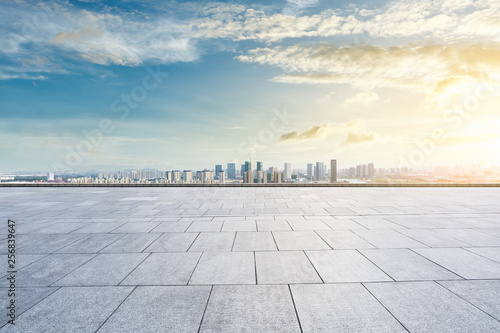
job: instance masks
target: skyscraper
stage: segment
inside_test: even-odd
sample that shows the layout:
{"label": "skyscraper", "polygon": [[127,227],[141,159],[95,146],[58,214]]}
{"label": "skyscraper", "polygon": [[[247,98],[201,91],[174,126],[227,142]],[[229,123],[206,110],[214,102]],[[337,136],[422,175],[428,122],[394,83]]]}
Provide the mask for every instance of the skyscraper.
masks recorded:
{"label": "skyscraper", "polygon": [[215,165],[215,173],[214,178],[215,180],[219,180],[219,173],[222,169],[222,165]]}
{"label": "skyscraper", "polygon": [[330,182],[332,183],[336,183],[337,181],[337,161],[333,159],[331,161],[330,178]]}
{"label": "skyscraper", "polygon": [[324,180],[325,168],[324,163],[322,162],[316,162],[316,170],[315,179],[318,181],[322,181]]}
{"label": "skyscraper", "polygon": [[314,179],[313,178],[313,164],[309,163],[311,164],[307,164],[307,178],[310,180]]}
{"label": "skyscraper", "polygon": [[225,173],[222,169],[220,172],[219,170],[219,178],[218,176],[219,180],[218,178],[220,184],[224,184],[226,180]]}
{"label": "skyscraper", "polygon": [[291,167],[291,163],[285,163],[284,166],[284,175],[286,180],[291,179],[291,175],[292,171]]}
{"label": "skyscraper", "polygon": [[252,171],[251,161],[245,161],[244,167],[244,171]]}
{"label": "skyscraper", "polygon": [[374,163],[369,163],[368,166],[368,176],[369,178],[373,178],[375,176],[375,172]]}
{"label": "skyscraper", "polygon": [[191,170],[184,170],[184,182],[187,183],[191,183],[193,179],[193,174]]}
{"label": "skyscraper", "polygon": [[232,179],[232,180],[236,179],[236,167],[235,163],[228,163],[227,166],[227,179]]}

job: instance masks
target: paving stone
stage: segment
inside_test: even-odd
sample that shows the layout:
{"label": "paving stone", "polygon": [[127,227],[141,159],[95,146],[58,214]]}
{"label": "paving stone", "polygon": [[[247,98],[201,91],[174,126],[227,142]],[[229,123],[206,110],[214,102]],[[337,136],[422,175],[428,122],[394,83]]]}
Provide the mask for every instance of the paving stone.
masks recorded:
{"label": "paving stone", "polygon": [[500,263],[500,247],[493,247],[491,248],[467,248],[465,249],[471,252],[472,252],[481,256],[497,262]]}
{"label": "paving stone", "polygon": [[254,255],[252,252],[232,252],[226,253],[204,252],[189,282],[190,285],[205,284],[213,285],[222,284],[256,284],[255,274]]}
{"label": "paving stone", "polygon": [[500,278],[500,263],[495,262],[460,248],[435,248],[431,249],[414,249],[414,251],[460,276],[466,279],[487,279]]}
{"label": "paving stone", "polygon": [[392,281],[394,281],[356,250],[337,250],[333,251],[306,251],[306,254],[325,283],[348,282]]}
{"label": "paving stone", "polygon": [[258,231],[290,231],[292,230],[290,226],[286,220],[277,220],[279,221],[273,220],[266,220],[264,221],[257,221],[257,227]]}
{"label": "paving stone", "polygon": [[454,293],[458,295],[485,312],[497,319],[500,320],[500,302],[498,301],[500,298],[500,280],[476,280],[472,281],[439,281],[438,283]]}
{"label": "paving stone", "polygon": [[290,286],[303,332],[380,332],[407,332],[390,313],[360,284],[312,284],[308,285],[301,284]]}
{"label": "paving stone", "polygon": [[257,284],[279,284],[302,283],[323,283],[303,251],[285,251],[283,252],[256,252],[255,254],[257,278]]}
{"label": "paving stone", "polygon": [[207,286],[155,286],[153,287],[145,286],[136,288],[132,293],[118,309],[106,322],[98,332],[103,333],[128,332],[154,333],[159,332],[187,332],[185,333],[197,332],[209,297],[211,287]]}
{"label": "paving stone", "polygon": [[295,231],[291,232],[273,232],[273,235],[279,250],[281,251],[286,250],[305,250],[328,249],[332,249],[313,231]]}
{"label": "paving stone", "polygon": [[95,223],[90,223],[83,227],[72,232],[75,233],[107,233],[112,231],[125,224],[122,222],[106,222],[101,223],[93,222]]}
{"label": "paving stone", "polygon": [[277,249],[271,232],[237,232],[233,248],[232,251],[241,251],[245,252],[250,251],[276,251]]}
{"label": "paving stone", "polygon": [[[25,288],[16,288],[15,295],[16,311],[16,315],[19,316],[33,306],[51,294],[59,288],[53,287],[27,287]],[[6,309],[10,305],[8,296],[2,298],[0,305],[2,309]],[[0,288],[0,292],[3,295],[8,295],[9,288]],[[0,327],[7,322],[10,318],[6,316],[2,318],[0,323]]]}
{"label": "paving stone", "polygon": [[114,242],[123,236],[118,234],[94,234],[88,236],[73,243],[57,251],[59,253],[96,253],[107,246]]}
{"label": "paving stone", "polygon": [[372,293],[410,332],[498,332],[500,328],[500,323],[461,298],[434,282],[401,282],[397,283],[370,283],[365,285]]}
{"label": "paving stone", "polygon": [[186,285],[188,282],[200,257],[201,253],[153,253],[132,272],[121,284],[124,285]]}
{"label": "paving stone", "polygon": [[42,332],[52,333],[69,332],[95,332],[105,321],[128,295],[132,292],[132,287],[69,287],[59,289],[19,317],[17,318],[15,326],[9,325],[2,328],[2,331],[9,332],[37,333]]}
{"label": "paving stone", "polygon": [[102,253],[110,253],[133,252],[141,252],[147,248],[151,243],[158,239],[161,234],[146,233],[142,234],[138,233],[132,234],[127,234],[108,246],[101,250]]}
{"label": "paving stone", "polygon": [[159,225],[159,222],[130,222],[125,224],[120,227],[113,230],[112,233],[147,233],[149,232],[157,226]]}
{"label": "paving stone", "polygon": [[47,254],[55,252],[62,248],[67,246],[76,241],[88,235],[86,234],[60,234],[58,235],[51,235],[47,237],[40,237],[40,241],[35,242],[31,244],[21,247],[20,252],[23,254]]}
{"label": "paving stone", "polygon": [[317,233],[331,248],[336,249],[355,249],[372,248],[376,248],[374,246],[363,239],[351,231],[349,230],[333,230],[328,231],[317,231]]}
{"label": "paving stone", "polygon": [[186,252],[193,243],[196,238],[198,237],[198,233],[165,233],[152,243],[152,244],[146,248],[145,252]]}
{"label": "paving stone", "polygon": [[222,226],[222,231],[230,231],[228,232],[235,231],[241,232],[248,231],[257,231],[256,222],[254,221],[224,221],[223,228]]}
{"label": "paving stone", "polygon": [[364,239],[378,248],[411,248],[428,247],[422,243],[416,241],[398,232],[393,230],[354,230],[355,233]]}
{"label": "paving stone", "polygon": [[399,232],[413,239],[430,247],[460,247],[467,246],[467,244],[439,233],[434,230],[430,229],[413,229],[411,230],[399,230]]}
{"label": "paving stone", "polygon": [[221,232],[219,233],[200,233],[191,247],[188,251],[195,252],[199,252],[208,251],[212,252],[231,251],[232,246],[235,238],[235,232]]}
{"label": "paving stone", "polygon": [[220,232],[222,227],[223,221],[218,221],[220,222],[193,222],[190,226],[186,231],[187,232]]}
{"label": "paving stone", "polygon": [[162,222],[151,231],[152,232],[185,232],[192,222],[190,221],[179,221],[177,222]]}
{"label": "paving stone", "polygon": [[100,254],[53,284],[55,286],[94,286],[117,285],[132,271],[148,256],[144,253],[127,253],[125,254]]}
{"label": "paving stone", "polygon": [[264,285],[252,285],[244,286],[239,285],[235,286],[214,286],[202,324],[200,332],[246,332],[250,333],[257,332],[300,332],[300,328],[294,308],[288,287],[283,285],[276,286]]}
{"label": "paving stone", "polygon": [[376,250],[360,250],[360,252],[381,269],[392,278],[397,281],[436,280],[462,279],[455,274],[408,249],[378,249]]}
{"label": "paving stone", "polygon": [[289,220],[291,221],[287,221],[294,231],[315,230],[331,230],[331,228],[329,227],[324,223],[320,220]]}

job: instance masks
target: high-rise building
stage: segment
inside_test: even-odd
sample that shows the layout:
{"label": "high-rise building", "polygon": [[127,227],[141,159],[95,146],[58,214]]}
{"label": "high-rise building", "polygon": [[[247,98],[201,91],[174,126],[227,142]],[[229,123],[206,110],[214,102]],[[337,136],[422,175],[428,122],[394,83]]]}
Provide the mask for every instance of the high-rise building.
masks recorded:
{"label": "high-rise building", "polygon": [[324,180],[325,168],[325,167],[323,162],[316,162],[316,167],[315,172],[316,170],[315,179],[318,181],[322,181]]}
{"label": "high-rise building", "polygon": [[243,182],[246,183],[253,183],[254,181],[253,172],[249,171],[245,171],[243,175]]}
{"label": "high-rise building", "polygon": [[215,165],[215,172],[214,179],[217,180],[219,179],[219,173],[222,169],[222,165]]}
{"label": "high-rise building", "polygon": [[224,184],[226,180],[225,173],[222,169],[219,173],[219,178],[218,176],[219,180],[218,178],[220,184]]}
{"label": "high-rise building", "polygon": [[313,178],[313,164],[309,163],[311,164],[307,164],[307,178],[310,180],[314,179]]}
{"label": "high-rise building", "polygon": [[245,164],[242,164],[241,167],[240,174],[243,178],[244,175],[245,169]]}
{"label": "high-rise building", "polygon": [[165,174],[165,178],[167,183],[171,183],[172,181],[172,172],[170,171],[166,171]]}
{"label": "high-rise building", "polygon": [[50,172],[48,173],[47,174],[47,181],[54,181],[54,173]]}
{"label": "high-rise building", "polygon": [[236,164],[234,163],[228,163],[227,166],[227,179],[231,179],[232,180],[236,179]]}
{"label": "high-rise building", "polygon": [[330,182],[332,183],[336,183],[337,181],[337,161],[333,159],[331,160],[330,177]]}
{"label": "high-rise building", "polygon": [[369,178],[373,178],[375,175],[375,170],[374,163],[369,163],[368,166],[368,176]]}
{"label": "high-rise building", "polygon": [[274,183],[281,183],[282,181],[282,175],[279,171],[275,171],[273,172],[273,176],[272,178]]}
{"label": "high-rise building", "polygon": [[267,172],[263,171],[257,171],[257,183],[267,183]]}
{"label": "high-rise building", "polygon": [[205,170],[197,172],[197,177],[200,182],[205,183],[212,183],[212,182],[214,179],[214,175],[213,171],[205,169]]}
{"label": "high-rise building", "polygon": [[244,167],[244,171],[252,171],[251,161],[245,161]]}
{"label": "high-rise building", "polygon": [[172,173],[172,183],[180,183],[181,179],[181,171],[177,170],[173,170]]}
{"label": "high-rise building", "polygon": [[263,162],[261,162],[257,161],[257,171],[263,171]]}
{"label": "high-rise building", "polygon": [[284,176],[286,180],[291,179],[292,170],[291,167],[291,163],[284,163]]}
{"label": "high-rise building", "polygon": [[193,179],[193,174],[191,170],[184,170],[184,182],[187,183],[191,183]]}

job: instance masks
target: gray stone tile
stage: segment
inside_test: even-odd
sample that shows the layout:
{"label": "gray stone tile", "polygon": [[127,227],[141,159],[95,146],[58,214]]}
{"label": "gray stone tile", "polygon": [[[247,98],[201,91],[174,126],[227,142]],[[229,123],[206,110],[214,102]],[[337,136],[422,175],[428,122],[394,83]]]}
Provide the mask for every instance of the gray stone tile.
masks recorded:
{"label": "gray stone tile", "polygon": [[[52,254],[25,267],[18,271],[18,274],[16,282],[17,286],[21,287],[30,286],[50,286],[51,284],[80,266],[94,257],[96,255],[90,254]],[[4,280],[1,286],[5,286]]]}
{"label": "gray stone tile", "polygon": [[376,248],[365,240],[349,230],[333,230],[328,231],[317,231],[317,233],[328,245],[334,249],[356,249],[371,248]]}
{"label": "gray stone tile", "polygon": [[414,251],[436,263],[448,269],[458,275],[466,279],[487,279],[500,278],[500,263],[495,262],[460,248],[435,248],[431,249],[414,249]]}
{"label": "gray stone tile", "polygon": [[325,223],[320,220],[289,220],[291,221],[287,221],[294,231],[316,230],[331,230],[331,228],[325,224]]}
{"label": "gray stone tile", "polygon": [[467,246],[467,244],[439,233],[434,230],[430,229],[413,229],[411,230],[397,230],[401,233],[413,239],[430,247],[460,247]]}
{"label": "gray stone tile", "polygon": [[145,252],[186,252],[196,239],[198,235],[197,233],[164,233],[145,250]]}
{"label": "gray stone tile", "polygon": [[235,232],[221,232],[219,233],[200,233],[191,247],[188,251],[195,252],[201,252],[205,251],[216,252],[231,251],[232,246],[235,238]]}
{"label": "gray stone tile", "polygon": [[222,226],[222,231],[230,231],[228,232],[235,231],[239,232],[250,231],[257,231],[256,222],[254,221],[224,221],[223,228]]}
{"label": "gray stone tile", "polygon": [[281,251],[286,250],[307,250],[328,249],[332,249],[313,231],[295,231],[291,232],[273,232],[273,235],[279,250]]}
{"label": "gray stone tile", "polygon": [[434,282],[401,282],[397,283],[371,283],[365,285],[379,301],[411,332],[498,332],[500,328],[500,323],[470,304]]}
{"label": "gray stone tile", "polygon": [[392,278],[397,281],[432,280],[438,280],[461,279],[460,277],[414,252],[408,249],[378,249],[376,250],[360,250],[360,252]]}
{"label": "gray stone tile", "polygon": [[500,302],[498,301],[500,298],[500,280],[475,280],[473,281],[439,281],[438,283],[454,293],[458,295],[485,312],[497,319],[500,320]]}
{"label": "gray stone tile", "polygon": [[186,285],[188,282],[200,257],[201,253],[153,253],[132,272],[121,284],[124,285]]}
{"label": "gray stone tile", "polygon": [[368,229],[404,229],[406,228],[400,225],[389,221],[383,218],[378,218],[369,217],[365,218],[355,218],[352,220]]}
{"label": "gray stone tile", "polygon": [[117,240],[123,236],[118,234],[94,234],[88,236],[73,243],[57,251],[59,253],[96,253]]}
{"label": "gray stone tile", "polygon": [[256,284],[255,274],[254,255],[252,252],[232,252],[226,253],[204,252],[189,282],[190,285],[203,284],[215,285],[222,284]]}
{"label": "gray stone tile", "polygon": [[490,248],[467,248],[465,249],[471,252],[472,252],[481,256],[497,262],[500,263],[500,247],[492,247]]}
{"label": "gray stone tile", "polygon": [[185,232],[192,222],[190,221],[180,221],[176,222],[166,221],[165,222],[161,222],[158,226],[154,228],[151,232]]}
{"label": "gray stone tile", "polygon": [[[20,315],[58,289],[55,287],[28,287],[26,288],[16,288],[15,295],[16,312],[16,316]],[[6,309],[8,305],[9,300],[7,297],[3,297],[1,303],[2,309]],[[0,288],[0,292],[3,295],[7,295],[9,288]],[[5,316],[2,319],[0,323],[0,327],[5,323],[6,323],[9,318]]]}
{"label": "gray stone tile", "polygon": [[327,219],[329,220],[323,220],[325,224],[327,224],[331,229],[336,230],[347,230],[360,229],[365,230],[367,229],[363,226],[350,219],[337,219],[331,220]]}
{"label": "gray stone tile", "polygon": [[56,333],[65,332],[95,332],[105,321],[108,317],[132,291],[131,287],[72,287],[59,289],[22,315],[17,319],[15,326],[9,325],[4,327],[1,331],[10,332],[36,333],[43,332],[52,332]]}
{"label": "gray stone tile", "polygon": [[285,252],[255,252],[257,279],[257,284],[278,284],[301,283],[323,283],[303,251],[287,251]]}
{"label": "gray stone tile", "polygon": [[354,230],[355,233],[364,239],[378,248],[411,248],[428,247],[422,243],[416,241],[394,230]]}
{"label": "gray stone tile", "polygon": [[122,222],[99,222],[101,223],[93,222],[95,223],[90,223],[83,227],[72,232],[77,233],[107,233],[112,231],[114,230],[125,224]]}
{"label": "gray stone tile", "polygon": [[306,254],[325,283],[346,282],[360,282],[383,281],[393,281],[392,279],[363,256],[357,250],[335,250],[333,251],[306,251]]}
{"label": "gray stone tile", "polygon": [[299,325],[290,294],[289,290],[287,286],[252,285],[244,286],[236,285],[238,286],[214,286],[201,327],[201,332],[300,332]]}
{"label": "gray stone tile", "polygon": [[117,285],[148,256],[144,253],[127,253],[125,254],[100,254],[72,272],[52,284],[55,286],[94,286]]}
{"label": "gray stone tile", "polygon": [[132,234],[127,234],[118,240],[101,250],[102,253],[110,253],[133,252],[141,252],[146,249],[149,245],[157,239],[161,234],[146,233],[142,234],[138,233]]}
{"label": "gray stone tile", "polygon": [[149,232],[157,226],[159,225],[159,222],[130,222],[125,224],[120,227],[113,230],[112,233],[147,233]]}
{"label": "gray stone tile", "polygon": [[257,221],[257,230],[260,231],[290,231],[292,230],[290,226],[286,220],[261,220]]}
{"label": "gray stone tile", "polygon": [[222,227],[223,222],[221,221],[217,221],[219,222],[193,222],[187,230],[186,232],[220,232]]}
{"label": "gray stone tile", "polygon": [[20,248],[20,253],[25,254],[46,254],[55,252],[64,247],[86,236],[86,234],[62,234],[58,235],[51,235],[48,237],[41,237],[40,241],[24,246]]}
{"label": "gray stone tile", "polygon": [[207,303],[211,287],[207,286],[160,286],[148,287],[138,287],[106,322],[98,332],[103,333],[130,332],[152,333],[163,332],[187,332],[185,333],[197,332]]}
{"label": "gray stone tile", "polygon": [[468,229],[440,229],[435,231],[438,233],[450,237],[467,244],[477,247],[500,247],[500,237],[493,236],[476,230]]}
{"label": "gray stone tile", "polygon": [[276,245],[272,236],[271,232],[237,232],[235,240],[232,251],[241,251],[245,252],[250,251],[277,251]]}
{"label": "gray stone tile", "polygon": [[291,285],[291,290],[303,332],[391,332],[407,332],[390,313],[360,284],[312,284],[310,285]]}

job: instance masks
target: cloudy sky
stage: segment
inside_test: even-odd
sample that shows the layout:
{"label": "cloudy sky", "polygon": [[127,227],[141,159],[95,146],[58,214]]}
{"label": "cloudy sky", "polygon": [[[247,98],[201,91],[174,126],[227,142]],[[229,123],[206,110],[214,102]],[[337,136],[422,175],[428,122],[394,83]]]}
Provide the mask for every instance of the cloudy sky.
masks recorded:
{"label": "cloudy sky", "polygon": [[363,2],[314,0],[242,1],[223,2],[138,0],[118,1],[47,1],[9,0],[0,4],[0,173],[16,170],[89,169],[113,170],[125,168],[193,169],[212,168],[214,164],[263,160],[265,168],[291,162],[294,168],[305,168],[307,163],[337,159],[340,168],[371,162],[382,167],[442,165],[477,163],[500,165],[500,2],[496,0],[369,1]]}

